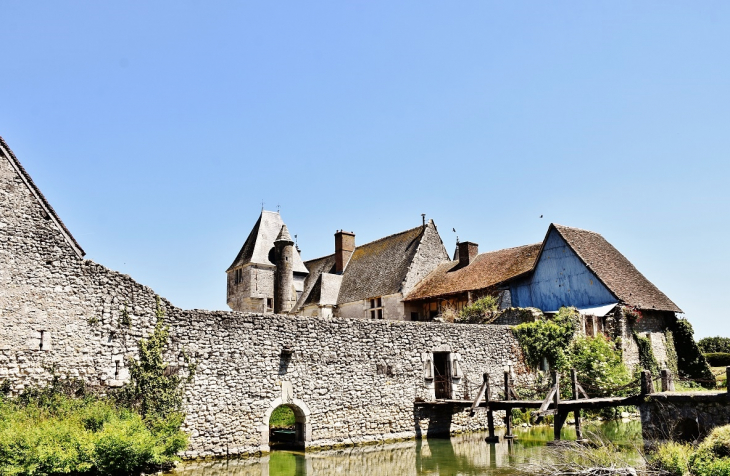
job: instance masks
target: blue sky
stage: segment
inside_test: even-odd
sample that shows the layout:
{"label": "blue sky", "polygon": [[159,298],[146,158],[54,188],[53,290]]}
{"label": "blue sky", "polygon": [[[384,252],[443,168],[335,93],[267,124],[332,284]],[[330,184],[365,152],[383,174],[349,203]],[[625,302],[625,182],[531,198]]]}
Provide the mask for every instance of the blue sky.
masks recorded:
{"label": "blue sky", "polygon": [[619,1],[403,2],[201,2],[16,2],[0,0],[0,59],[0,132],[93,261],[128,274],[183,308],[225,309],[225,273],[264,206],[281,214],[308,259],[332,253],[335,229],[353,230],[359,244],[418,225],[421,212],[434,219],[450,251],[456,238],[478,242],[481,252],[542,241],[550,221],[600,232],[685,311],[699,336],[730,335],[726,297],[729,279],[730,131],[730,5],[726,2]]}

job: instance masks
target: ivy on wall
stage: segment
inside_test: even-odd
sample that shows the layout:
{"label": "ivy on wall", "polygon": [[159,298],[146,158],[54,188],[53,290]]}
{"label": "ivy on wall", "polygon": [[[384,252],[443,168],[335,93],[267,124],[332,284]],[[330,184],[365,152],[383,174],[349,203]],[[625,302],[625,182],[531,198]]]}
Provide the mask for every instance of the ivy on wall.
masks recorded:
{"label": "ivy on wall", "polygon": [[634,331],[633,335],[638,347],[639,353],[639,360],[641,369],[650,371],[653,376],[658,376],[660,372],[659,365],[654,355],[650,338],[648,337],[642,337]]}
{"label": "ivy on wall", "polygon": [[694,339],[692,325],[685,319],[677,319],[672,328],[674,347],[676,351],[678,372],[681,378],[689,378],[708,388],[715,388],[715,379],[710,367]]}

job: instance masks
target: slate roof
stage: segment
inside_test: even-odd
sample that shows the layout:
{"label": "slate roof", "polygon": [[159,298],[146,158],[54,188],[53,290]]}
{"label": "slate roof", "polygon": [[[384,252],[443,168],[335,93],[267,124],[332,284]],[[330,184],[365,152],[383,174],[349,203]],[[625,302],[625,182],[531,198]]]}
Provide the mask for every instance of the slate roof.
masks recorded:
{"label": "slate roof", "polygon": [[[269,253],[274,246],[274,242],[282,230],[284,224],[279,213],[262,210],[260,216],[241,249],[233,262],[227,271],[229,271],[235,267],[247,264],[259,264],[272,266],[276,265],[269,260]],[[294,252],[294,256],[293,271],[304,273],[308,272],[298,253]]]}
{"label": "slate roof", "polygon": [[0,135],[0,148],[18,171],[33,195],[40,201],[41,205],[52,219],[56,222],[65,238],[80,258],[86,255],[84,251],[67,228],[40,190],[35,184],[30,176],[24,168],[13,152]]}
{"label": "slate roof", "polygon": [[352,302],[375,297],[394,294],[400,292],[411,263],[420,243],[424,230],[423,225],[418,227],[377,240],[367,244],[356,247],[344,272],[337,304]]}
{"label": "slate roof", "polygon": [[469,265],[460,268],[458,260],[447,262],[440,265],[415,287],[405,300],[410,301],[440,296],[450,295],[489,288],[532,270],[542,245],[540,243],[478,254]]}
{"label": "slate roof", "polygon": [[626,304],[645,310],[660,310],[677,312],[682,313],[681,309],[635,268],[631,262],[599,234],[594,232],[555,224],[550,225],[556,230],[579,257],[615,296]]}
{"label": "slate roof", "polygon": [[307,261],[303,263],[307,268],[309,273],[304,282],[303,291],[294,308],[295,311],[301,309],[304,305],[314,303],[318,304],[320,299],[321,289],[321,281],[320,276],[324,273],[335,273],[335,255],[332,254],[327,256]]}

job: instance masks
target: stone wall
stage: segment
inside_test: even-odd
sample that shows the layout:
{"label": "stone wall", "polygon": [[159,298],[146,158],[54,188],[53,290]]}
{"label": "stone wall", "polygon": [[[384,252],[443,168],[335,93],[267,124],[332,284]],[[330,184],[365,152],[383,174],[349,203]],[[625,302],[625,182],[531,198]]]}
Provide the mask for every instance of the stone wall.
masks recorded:
{"label": "stone wall", "polygon": [[[273,408],[282,403],[298,408],[308,446],[342,445],[485,428],[484,413],[470,419],[465,412],[414,410],[415,399],[433,400],[433,380],[424,378],[429,357],[434,350],[458,353],[461,376],[454,380],[454,395],[475,394],[485,370],[498,379],[505,363],[513,362],[518,384],[528,378],[515,340],[507,326],[454,326],[446,324],[296,317],[179,310],[163,299],[161,304],[170,328],[171,348],[166,358],[174,365],[184,366],[181,350],[188,352],[199,364],[195,379],[187,390],[185,430],[191,433],[190,457],[251,453],[268,450],[268,419]],[[51,209],[51,215],[11,156],[0,147],[0,380],[9,380],[13,392],[49,382],[53,372],[62,377],[77,378],[95,386],[120,386],[127,377],[126,358],[135,358],[138,340],[149,334],[155,323],[155,291],[117,272],[81,258]],[[281,354],[285,345],[294,351],[289,359]]]}
{"label": "stone wall", "polygon": [[639,406],[642,420],[642,435],[646,444],[653,445],[662,441],[695,441],[705,437],[715,427],[730,424],[730,397],[727,392],[713,393],[676,394],[668,393],[658,393],[645,397],[645,401]]}
{"label": "stone wall", "polygon": [[[466,392],[473,398],[486,370],[498,382],[505,364],[514,363],[518,383],[530,379],[523,365],[514,361],[520,350],[507,326],[430,324],[334,318],[315,318],[194,311],[175,311],[168,318],[171,325],[172,357],[184,349],[199,362],[196,377],[188,392],[188,418],[184,427],[193,436],[188,457],[249,453],[268,450],[268,416],[277,405],[288,404],[298,408],[306,415],[307,447],[345,445],[480,429],[485,428],[485,415],[481,412],[471,419],[465,411],[439,410],[414,410],[415,400],[434,400],[433,381],[425,378],[424,367],[432,351],[448,351],[459,355],[462,377],[454,380],[454,393],[461,397]],[[281,353],[285,346],[293,351],[291,358]]]}

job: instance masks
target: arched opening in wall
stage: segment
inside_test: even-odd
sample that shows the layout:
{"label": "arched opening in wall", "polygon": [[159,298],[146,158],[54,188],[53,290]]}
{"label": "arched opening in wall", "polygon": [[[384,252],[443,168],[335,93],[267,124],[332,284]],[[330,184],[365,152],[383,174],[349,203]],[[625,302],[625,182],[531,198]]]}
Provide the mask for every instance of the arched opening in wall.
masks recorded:
{"label": "arched opening in wall", "polygon": [[296,449],[303,450],[305,447],[306,435],[306,417],[303,411],[297,406],[293,404],[283,404],[274,409],[269,419],[269,445],[271,450],[287,450]]}
{"label": "arched opening in wall", "polygon": [[681,418],[675,421],[672,437],[677,440],[684,442],[691,442],[699,440],[701,434],[701,430],[699,424],[696,419],[688,418]]}

